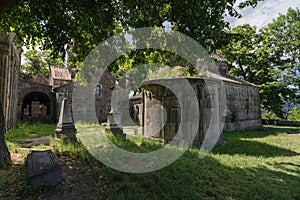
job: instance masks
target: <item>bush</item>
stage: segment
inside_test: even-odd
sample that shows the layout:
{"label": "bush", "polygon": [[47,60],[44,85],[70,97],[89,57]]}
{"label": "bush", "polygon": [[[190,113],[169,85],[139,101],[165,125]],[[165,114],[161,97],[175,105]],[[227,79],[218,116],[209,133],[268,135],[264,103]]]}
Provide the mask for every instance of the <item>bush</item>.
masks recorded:
{"label": "bush", "polygon": [[290,111],[289,111],[287,119],[289,120],[287,121],[300,121],[300,112],[298,108],[296,107],[294,108]]}

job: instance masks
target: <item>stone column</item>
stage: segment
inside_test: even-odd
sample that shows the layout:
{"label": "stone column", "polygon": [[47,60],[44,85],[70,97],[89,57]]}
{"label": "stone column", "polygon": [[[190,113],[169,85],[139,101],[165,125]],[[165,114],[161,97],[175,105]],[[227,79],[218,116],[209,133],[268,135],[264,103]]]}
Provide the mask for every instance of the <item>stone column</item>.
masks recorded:
{"label": "stone column", "polygon": [[105,130],[106,132],[110,132],[114,134],[118,134],[122,135],[123,133],[123,129],[121,124],[121,120],[120,103],[121,98],[120,89],[118,84],[117,81],[113,89],[112,98],[111,103],[112,101],[111,110],[107,116],[107,124]]}
{"label": "stone column", "polygon": [[0,31],[0,92],[0,101],[2,102],[3,110],[5,118],[4,117],[5,123],[5,130],[11,128],[16,119],[16,113],[17,93],[18,91],[17,84],[19,72],[20,67],[21,47],[20,45],[15,45],[13,41],[14,39],[14,34],[12,33],[8,35]]}

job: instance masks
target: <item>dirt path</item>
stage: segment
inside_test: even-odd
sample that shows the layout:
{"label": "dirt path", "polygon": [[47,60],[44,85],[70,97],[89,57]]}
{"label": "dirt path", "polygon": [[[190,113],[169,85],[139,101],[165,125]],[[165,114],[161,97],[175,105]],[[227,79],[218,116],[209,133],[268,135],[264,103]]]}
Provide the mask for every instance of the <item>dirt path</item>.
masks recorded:
{"label": "dirt path", "polygon": [[6,169],[0,169],[0,199],[6,200],[15,199],[42,199],[53,200],[60,199],[69,200],[82,199],[86,200],[91,199],[108,199],[108,195],[107,191],[101,182],[100,172],[96,169],[92,167],[87,163],[79,159],[75,159],[69,156],[58,157],[58,160],[62,168],[63,174],[65,181],[54,188],[36,188],[26,185],[25,167],[24,163],[25,157],[23,154],[11,154],[13,165]]}

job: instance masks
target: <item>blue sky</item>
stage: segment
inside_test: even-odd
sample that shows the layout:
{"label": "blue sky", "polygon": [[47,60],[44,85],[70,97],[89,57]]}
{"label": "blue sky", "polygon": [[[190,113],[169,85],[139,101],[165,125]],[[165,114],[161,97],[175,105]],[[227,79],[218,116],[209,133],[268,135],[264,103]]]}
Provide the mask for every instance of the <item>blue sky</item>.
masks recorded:
{"label": "blue sky", "polygon": [[[279,15],[279,13],[284,14],[286,13],[289,7],[294,8],[298,7],[300,10],[300,0],[265,0],[263,1],[258,3],[257,7],[254,8],[250,7],[244,9],[240,11],[239,12],[244,16],[240,19],[228,18],[225,19],[230,22],[232,28],[233,27],[243,24],[248,23],[251,25],[254,25],[260,28],[268,24],[269,23]],[[236,5],[236,9],[238,9],[237,7]],[[242,0],[238,1],[239,2]]]}

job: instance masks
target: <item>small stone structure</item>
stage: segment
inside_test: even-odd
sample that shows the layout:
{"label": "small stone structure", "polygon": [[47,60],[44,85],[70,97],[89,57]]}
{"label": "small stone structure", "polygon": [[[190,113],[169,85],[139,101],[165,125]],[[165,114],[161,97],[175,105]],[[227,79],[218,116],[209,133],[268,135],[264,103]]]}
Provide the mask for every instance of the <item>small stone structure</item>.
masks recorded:
{"label": "small stone structure", "polygon": [[71,73],[68,69],[59,67],[50,66],[50,70],[49,85],[53,87],[54,88],[58,88],[64,85],[70,84],[72,82],[72,78]]}
{"label": "small stone structure", "polygon": [[50,76],[48,79],[39,73],[35,75],[28,75],[20,73],[19,77],[18,88],[18,108],[17,115],[19,120],[32,121],[53,122],[57,121],[59,116],[61,103],[66,94],[71,100],[72,94],[73,82],[71,78],[71,74],[69,73],[68,69],[64,69],[59,67],[50,66]]}
{"label": "small stone structure", "polygon": [[[20,73],[19,77],[18,92],[17,115],[19,120],[39,121],[48,122],[57,122],[59,119],[59,114],[61,110],[62,100],[67,97],[72,111],[72,104],[74,83],[72,78],[74,70],[51,66],[50,69],[50,76],[48,79],[39,73],[35,75],[28,75]],[[111,102],[112,88],[116,79],[108,71],[104,71],[97,85],[93,86],[93,90],[95,93],[94,106],[90,112],[96,113],[99,122],[105,122],[107,119],[107,115],[111,109]],[[40,109],[32,110],[34,106],[32,104],[39,103]],[[82,118],[81,121],[89,121],[88,118]],[[91,94],[87,94],[86,97],[90,99]],[[33,112],[34,116],[31,116]]]}
{"label": "small stone structure", "polygon": [[[257,128],[262,126],[260,108],[259,87],[253,84],[230,77],[226,75],[227,70],[223,66],[219,67],[223,74],[223,76],[217,74],[209,71],[202,71],[203,75],[199,77],[184,77],[176,78],[156,79],[146,82],[142,88],[142,92],[131,98],[131,115],[143,128],[143,136],[161,139],[167,143],[174,138],[179,128],[182,117],[188,121],[183,126],[183,130],[189,130],[189,119],[192,114],[186,116],[181,110],[179,103],[176,97],[169,88],[162,86],[161,82],[171,86],[178,84],[178,81],[183,79],[187,80],[194,90],[199,102],[199,128],[195,139],[194,144],[198,145],[202,143],[209,126],[213,128],[213,132],[222,132],[222,127],[226,130],[233,130]],[[220,89],[220,83],[223,83],[223,93]],[[189,96],[185,95],[186,102],[188,102]],[[224,108],[221,107],[224,102]],[[183,107],[190,105],[182,105]]]}
{"label": "small stone structure", "polygon": [[8,35],[0,31],[0,101],[2,105],[5,119],[5,130],[8,131],[13,125],[16,122],[17,118],[16,112],[17,108],[17,100],[18,96],[17,95],[18,77],[20,69],[21,61],[21,54],[22,50],[21,46],[14,43],[15,34],[11,33]]}
{"label": "small stone structure", "polygon": [[29,185],[50,187],[55,186],[59,183],[65,180],[62,174],[62,170],[61,167],[58,162],[51,150],[46,150],[48,151],[33,151],[28,155],[27,160],[27,181]]}
{"label": "small stone structure", "polygon": [[28,75],[21,73],[19,77],[18,88],[17,115],[19,120],[32,121],[52,122],[56,120],[56,110],[55,97],[55,93],[53,93],[52,87],[48,83],[48,79],[41,74],[38,74],[34,76]]}

